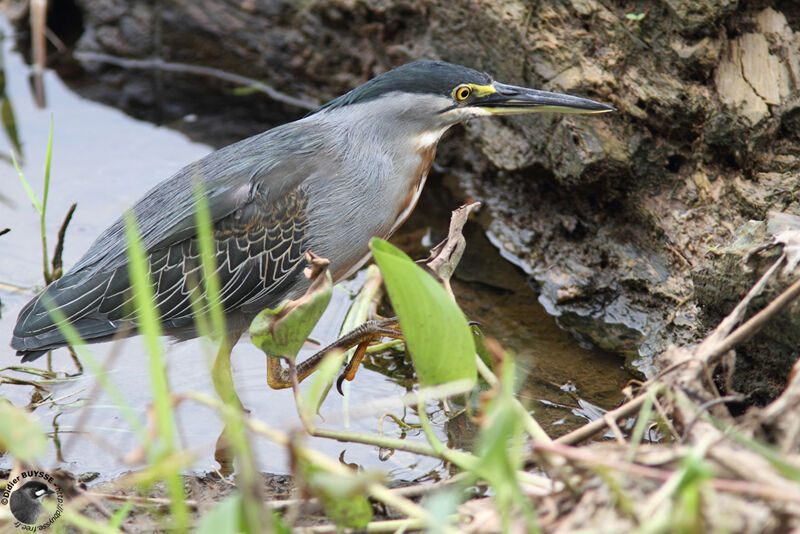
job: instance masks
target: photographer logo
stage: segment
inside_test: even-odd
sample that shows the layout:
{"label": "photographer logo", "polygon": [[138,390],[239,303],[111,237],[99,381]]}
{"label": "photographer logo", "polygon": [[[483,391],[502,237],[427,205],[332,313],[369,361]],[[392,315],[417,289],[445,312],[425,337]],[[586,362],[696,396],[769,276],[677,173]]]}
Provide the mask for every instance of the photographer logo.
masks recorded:
{"label": "photographer logo", "polygon": [[[45,472],[33,470],[27,470],[10,479],[0,499],[0,505],[8,506],[12,515],[16,520],[14,526],[25,531],[42,531],[50,527],[61,516],[64,501],[62,492],[51,475]],[[55,499],[56,505],[56,511],[50,516],[42,516],[42,499]]]}

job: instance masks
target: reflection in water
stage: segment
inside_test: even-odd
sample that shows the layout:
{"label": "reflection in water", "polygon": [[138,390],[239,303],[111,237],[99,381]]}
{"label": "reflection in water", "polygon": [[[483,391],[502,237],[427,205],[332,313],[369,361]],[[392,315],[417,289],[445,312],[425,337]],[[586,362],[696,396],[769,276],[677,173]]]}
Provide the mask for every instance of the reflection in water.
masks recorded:
{"label": "reflection in water", "polygon": [[46,100],[44,80],[43,74],[45,69],[47,48],[46,32],[47,10],[47,2],[40,0],[32,0],[29,4],[30,11],[29,15],[31,31],[32,51],[33,64],[29,77],[29,81],[37,107],[42,109],[46,107]]}
{"label": "reflection in water", "polygon": [[[4,47],[0,47],[0,119],[2,123],[4,133],[11,146],[16,157],[19,162],[24,163],[24,155],[17,128],[17,123],[13,105],[10,97],[6,89],[6,64],[4,59],[5,55]],[[11,156],[7,153],[0,153],[0,161],[11,162]],[[0,202],[11,207],[7,198],[0,192]],[[2,29],[0,29],[0,41],[4,40]]]}
{"label": "reflection in water", "polygon": [[[42,284],[38,218],[22,188],[16,186],[14,170],[5,154],[26,152],[23,170],[35,187],[41,188],[45,150],[51,115],[54,122],[53,173],[46,224],[51,242],[71,203],[79,202],[65,242],[64,263],[69,268],[105,227],[153,185],[210,151],[209,147],[191,142],[175,131],[131,119],[120,112],[76,96],[49,70],[44,73],[49,108],[38,109],[26,81],[29,70],[7,40],[2,41],[4,138],[0,139],[0,174],[5,178],[0,205],[0,230],[8,225],[11,231],[0,237],[0,296],[3,305],[0,320],[0,352],[3,367],[20,363],[7,346],[17,313]],[[528,401],[538,420],[554,435],[563,433],[580,420],[570,412],[582,399],[609,409],[621,399],[619,391],[628,378],[619,358],[580,347],[540,307],[524,275],[500,258],[477,224],[468,225],[466,252],[453,280],[454,291],[467,316],[517,355],[521,368],[520,396]],[[61,348],[51,358],[60,380],[50,382],[33,413],[52,434],[51,449],[41,465],[47,469],[63,466],[74,472],[97,471],[105,481],[135,467],[125,457],[141,444],[93,374],[65,378],[73,369],[69,353]],[[322,407],[319,424],[329,428],[388,435],[423,441],[416,412],[393,400],[388,401],[389,408],[376,409],[376,399],[394,399],[415,386],[413,370],[402,353],[388,352],[369,356],[363,366],[375,372],[362,372],[348,388],[350,396],[329,395]],[[265,356],[246,339],[237,344],[232,357],[234,380],[239,396],[254,418],[276,428],[299,429],[291,391],[270,391],[265,382]],[[132,338],[90,347],[137,417],[143,420],[152,398],[141,339]],[[438,478],[443,468],[440,461],[399,451],[381,451],[375,447],[310,438],[307,443],[325,454],[367,467],[379,467],[395,479]],[[446,232],[451,210],[461,204],[441,185],[442,177],[433,175],[417,210],[394,241],[416,258],[428,255],[424,242],[439,240],[430,233]],[[192,469],[207,472],[226,462],[221,441],[222,423],[213,410],[184,401],[176,408],[181,441],[198,458]],[[169,383],[174,394],[196,390],[213,396],[204,344],[198,340],[168,345]],[[334,289],[332,303],[311,337],[323,345],[334,339],[352,297],[364,278],[362,273],[356,279]],[[467,412],[448,421],[438,405],[428,405],[442,440],[453,446],[468,447],[475,430]],[[258,437],[253,445],[260,470],[284,473],[287,469],[286,451]],[[32,389],[28,386],[1,384],[0,395],[21,406],[30,404]],[[307,346],[298,359],[314,354],[316,346]]]}

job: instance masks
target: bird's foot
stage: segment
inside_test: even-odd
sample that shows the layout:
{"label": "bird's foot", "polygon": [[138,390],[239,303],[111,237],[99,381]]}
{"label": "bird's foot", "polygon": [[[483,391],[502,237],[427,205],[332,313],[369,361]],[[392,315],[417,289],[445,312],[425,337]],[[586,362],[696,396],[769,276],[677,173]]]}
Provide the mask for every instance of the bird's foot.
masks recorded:
{"label": "bird's foot", "polygon": [[[354,378],[358,367],[365,355],[367,347],[372,343],[384,337],[402,339],[397,318],[393,318],[367,321],[319,351],[296,366],[297,381],[300,382],[313,373],[327,354],[335,350],[343,351],[356,347],[356,352],[337,381],[337,389],[341,392],[341,385],[345,379],[350,380]],[[270,387],[277,389],[287,388],[293,386],[289,370],[281,365],[279,360],[275,358],[269,358],[267,369],[267,381]]]}
{"label": "bird's foot", "polygon": [[397,317],[392,318],[379,320],[371,320],[361,325],[350,333],[336,341],[336,343],[343,342],[351,344],[345,348],[351,348],[356,345],[356,350],[346,367],[344,371],[337,380],[337,391],[342,394],[342,385],[344,380],[353,381],[358,368],[366,353],[368,346],[384,337],[390,337],[396,339],[402,339],[403,337]]}

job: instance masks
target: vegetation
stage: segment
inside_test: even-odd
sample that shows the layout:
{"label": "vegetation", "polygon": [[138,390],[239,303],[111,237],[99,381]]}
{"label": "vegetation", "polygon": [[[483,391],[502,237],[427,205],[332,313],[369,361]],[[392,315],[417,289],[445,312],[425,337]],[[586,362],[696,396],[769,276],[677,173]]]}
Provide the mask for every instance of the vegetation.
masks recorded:
{"label": "vegetation", "polygon": [[[629,402],[581,428],[553,441],[515,397],[516,373],[512,354],[472,329],[445,286],[388,243],[376,239],[371,245],[379,271],[373,269],[364,291],[369,301],[375,294],[376,280],[383,278],[421,386],[400,400],[417,411],[427,442],[412,442],[379,435],[327,430],[314,422],[314,413],[340,368],[341,354],[324,359],[308,390],[294,390],[300,420],[307,435],[369,444],[439,458],[459,473],[440,483],[391,490],[381,473],[358,472],[307,447],[297,435],[269,427],[244,411],[229,380],[218,380],[219,399],[196,393],[176,395],[170,391],[147,266],[133,217],[128,216],[127,227],[132,281],[140,333],[145,338],[153,411],[142,418],[135,413],[101,365],[61,317],[63,331],[138,438],[145,465],[118,481],[120,505],[103,521],[84,513],[91,499],[81,494],[66,504],[62,522],[80,531],[109,533],[140,528],[135,517],[142,509],[150,511],[158,529],[180,532],[284,532],[306,524],[296,503],[279,512],[265,505],[250,444],[254,436],[265,436],[289,451],[295,485],[304,502],[318,501],[331,525],[308,527],[320,531],[349,528],[376,532],[486,530],[495,531],[577,529],[590,522],[586,514],[606,518],[608,530],[644,532],[705,532],[713,529],[733,531],[756,516],[761,502],[780,512],[782,522],[798,519],[800,467],[795,457],[755,438],[748,424],[722,417],[715,407],[732,399],[714,398],[708,378],[727,352],[800,292],[795,284],[781,297],[782,301],[735,329],[755,291],[701,344],[664,355],[673,364],[652,380],[630,386]],[[186,493],[184,478],[194,458],[176,439],[175,408],[183,404],[210,406],[225,423],[225,441],[232,451],[236,468],[236,492],[203,513]],[[255,340],[270,355],[290,362],[327,303],[331,289],[326,269],[319,269],[309,295],[268,311],[257,319],[273,326],[278,319],[288,335]],[[197,301],[194,308],[210,310],[197,318],[199,330],[218,343],[227,343],[213,261],[209,215],[202,191],[197,189],[197,209],[205,301]],[[33,463],[47,441],[35,421],[23,410],[3,401],[0,405],[0,445],[20,463]],[[451,415],[464,409],[480,428],[472,452],[450,448],[437,437],[427,413],[431,402],[441,403]],[[41,221],[45,273],[57,274],[48,267],[44,224],[49,182],[49,164],[41,202],[20,172]],[[16,367],[38,377],[25,383],[46,390],[57,375]],[[608,428],[615,439],[585,447],[572,446]],[[792,398],[783,398],[783,403],[759,414],[764,422],[793,407]],[[166,500],[123,495],[128,488],[146,496],[157,486],[166,487]],[[209,342],[209,370],[224,377],[226,364],[215,359]],[[376,513],[376,502],[393,511],[392,519]],[[627,435],[616,422],[633,416]],[[732,502],[738,506],[735,515],[725,512]],[[782,255],[776,266],[792,260]]]}
{"label": "vegetation", "polygon": [[[136,304],[138,329],[145,340],[153,404],[152,421],[140,420],[65,319],[52,310],[64,333],[93,372],[139,438],[148,465],[125,480],[145,492],[157,482],[167,485],[169,514],[161,519],[161,528],[185,533],[192,527],[209,532],[262,532],[267,524],[279,529],[284,528],[281,518],[267,513],[262,503],[249,442],[250,433],[264,434],[289,449],[295,462],[295,483],[323,503],[326,515],[340,527],[371,528],[386,523],[396,529],[438,525],[442,532],[453,529],[456,507],[464,488],[482,479],[494,486],[504,523],[509,525],[515,513],[522,511],[532,528],[536,520],[522,490],[522,483],[545,483],[523,471],[523,427],[536,424],[513,397],[513,364],[509,355],[497,354],[504,378],[499,381],[482,361],[479,368],[496,389],[478,416],[488,420],[475,454],[450,449],[438,440],[426,415],[426,402],[471,393],[477,376],[475,341],[464,315],[443,287],[399,250],[384,241],[374,240],[372,247],[409,346],[414,347],[413,360],[423,386],[403,401],[418,409],[429,444],[425,446],[383,436],[327,432],[311,425],[311,410],[300,414],[309,434],[336,439],[350,439],[387,448],[407,448],[413,452],[435,456],[459,466],[471,475],[456,479],[461,490],[447,498],[430,498],[428,509],[387,489],[378,473],[358,474],[306,447],[281,431],[269,428],[245,415],[230,382],[220,381],[220,401],[196,393],[177,398],[169,391],[161,332],[146,260],[132,213],[126,219],[131,283]],[[176,443],[174,407],[185,400],[213,407],[225,422],[226,438],[233,446],[239,491],[200,518],[192,520],[181,477],[192,457]],[[265,310],[255,322],[281,316],[281,325],[292,334],[275,336],[279,341],[256,340],[272,356],[293,359],[330,299],[330,277],[324,269],[316,275],[328,283],[312,285],[311,297],[298,303],[285,302],[275,310]],[[208,208],[201,190],[197,191],[199,238],[203,264],[205,302],[195,302],[195,309],[207,308],[209,313],[199,316],[198,327],[206,336],[227,343],[215,272]],[[37,424],[21,410],[6,403],[2,406],[13,426],[1,427],[0,443],[21,461],[33,461],[41,446],[23,449],[14,446],[24,433],[27,442],[45,444]],[[82,530],[109,532],[122,525],[133,504],[122,507],[105,525],[81,515],[79,506],[74,506],[63,516],[66,523]],[[44,222],[49,184],[49,164],[41,203],[20,170],[20,178],[40,215],[43,250],[47,251]],[[407,515],[405,520],[375,521],[368,496]],[[311,389],[313,393],[326,393],[338,368],[323,364],[320,373],[329,384]],[[322,399],[304,399],[296,389],[298,407],[318,405]],[[509,445],[514,454],[505,453]],[[46,276],[51,276],[45,261]]]}

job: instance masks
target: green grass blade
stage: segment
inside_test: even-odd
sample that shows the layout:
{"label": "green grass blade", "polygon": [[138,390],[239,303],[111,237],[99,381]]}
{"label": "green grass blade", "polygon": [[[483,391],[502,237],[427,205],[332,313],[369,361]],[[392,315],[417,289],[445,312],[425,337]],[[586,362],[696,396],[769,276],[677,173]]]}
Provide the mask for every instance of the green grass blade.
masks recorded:
{"label": "green grass blade", "polygon": [[49,194],[51,167],[53,136],[53,119],[51,115],[46,156],[43,194],[42,198],[40,216],[40,228],[42,249],[43,269],[44,278],[46,283],[50,283],[52,279],[49,264],[49,256],[47,244],[46,223],[46,213]]}
{"label": "green grass blade", "polygon": [[629,449],[626,456],[627,461],[631,462],[634,458],[637,450],[644,438],[644,435],[650,423],[650,419],[652,411],[656,391],[652,388],[647,392],[647,396],[640,410],[633,430],[631,433]]}
{"label": "green grass blade", "polygon": [[215,259],[216,255],[216,247],[213,239],[212,222],[206,194],[200,182],[193,182],[193,190],[195,201],[198,244],[201,258],[201,263],[205,288],[205,293],[214,336],[226,343],[227,331],[220,291],[219,281],[216,271]]}
{"label": "green grass blade", "polygon": [[128,516],[133,508],[135,502],[131,501],[125,501],[114,513],[108,520],[108,525],[115,528],[120,528],[125,520]]}
{"label": "green grass blade", "polygon": [[24,190],[37,211],[40,219],[40,235],[42,247],[43,271],[45,282],[49,284],[52,280],[49,268],[49,263],[47,247],[46,228],[46,207],[49,194],[51,159],[52,149],[53,121],[51,116],[51,119],[46,156],[46,165],[44,183],[43,200],[40,200],[22,171],[16,159],[14,151],[11,152],[12,161]]}
{"label": "green grass blade", "polygon": [[138,232],[134,216],[129,211],[125,218],[126,238],[128,242],[129,268],[129,275],[132,288],[139,332],[144,338],[149,360],[149,371],[155,406],[159,435],[164,445],[171,449],[174,438],[174,428],[172,424],[172,413],[163,352],[160,342],[161,328],[151,282],[149,276],[146,257]]}
{"label": "green grass blade", "polygon": [[52,114],[51,116],[45,164],[44,186],[42,202],[42,208],[41,212],[43,218],[46,211],[48,202],[50,181],[51,169],[53,138],[54,124]]}
{"label": "green grass blade", "polygon": [[[263,509],[255,459],[245,427],[242,407],[234,388],[230,367],[230,358],[218,354],[211,372],[218,378],[223,376],[224,380],[215,380],[215,387],[228,409],[224,412],[225,432],[238,463],[237,472],[241,496],[232,506],[238,508],[240,532],[261,532],[263,525]],[[202,183],[194,180],[193,189],[195,204],[198,247],[200,252],[206,302],[214,337],[221,341],[221,350],[225,350],[229,342],[216,264],[216,247],[213,234],[213,224],[206,194]],[[204,318],[195,318],[203,322]],[[223,373],[221,367],[226,367]]]}
{"label": "green grass blade", "polygon": [[772,465],[772,467],[784,477],[795,482],[800,482],[800,468],[791,461],[789,456],[780,451],[777,447],[773,445],[748,436],[735,428],[712,417],[713,423],[721,430],[727,433],[732,440],[759,455]]}
{"label": "green grass blade", "polygon": [[107,373],[94,356],[84,345],[83,341],[77,331],[67,320],[64,314],[49,300],[46,294],[42,296],[42,301],[48,312],[69,345],[74,347],[80,360],[86,364],[119,410],[124,418],[146,449],[150,449],[150,441],[146,429],[137,416],[133,408],[125,399],[116,385],[112,382]]}
{"label": "green grass blade", "polygon": [[42,214],[42,204],[21,169],[16,159],[15,153],[12,150],[11,154],[12,162],[18,174],[21,183],[29,199],[39,214]]}
{"label": "green grass blade", "polygon": [[[166,457],[174,452],[175,434],[175,424],[164,356],[160,342],[161,328],[158,311],[154,298],[152,283],[149,276],[148,264],[133,213],[129,211],[125,217],[125,228],[128,245],[129,267],[129,276],[132,287],[139,331],[143,335],[148,355],[148,363],[159,442],[155,448],[156,458],[151,457],[151,461]],[[176,468],[164,476],[170,497],[170,514],[173,522],[172,529],[178,532],[188,532],[190,521],[190,513],[186,503],[183,480],[181,474]]]}

